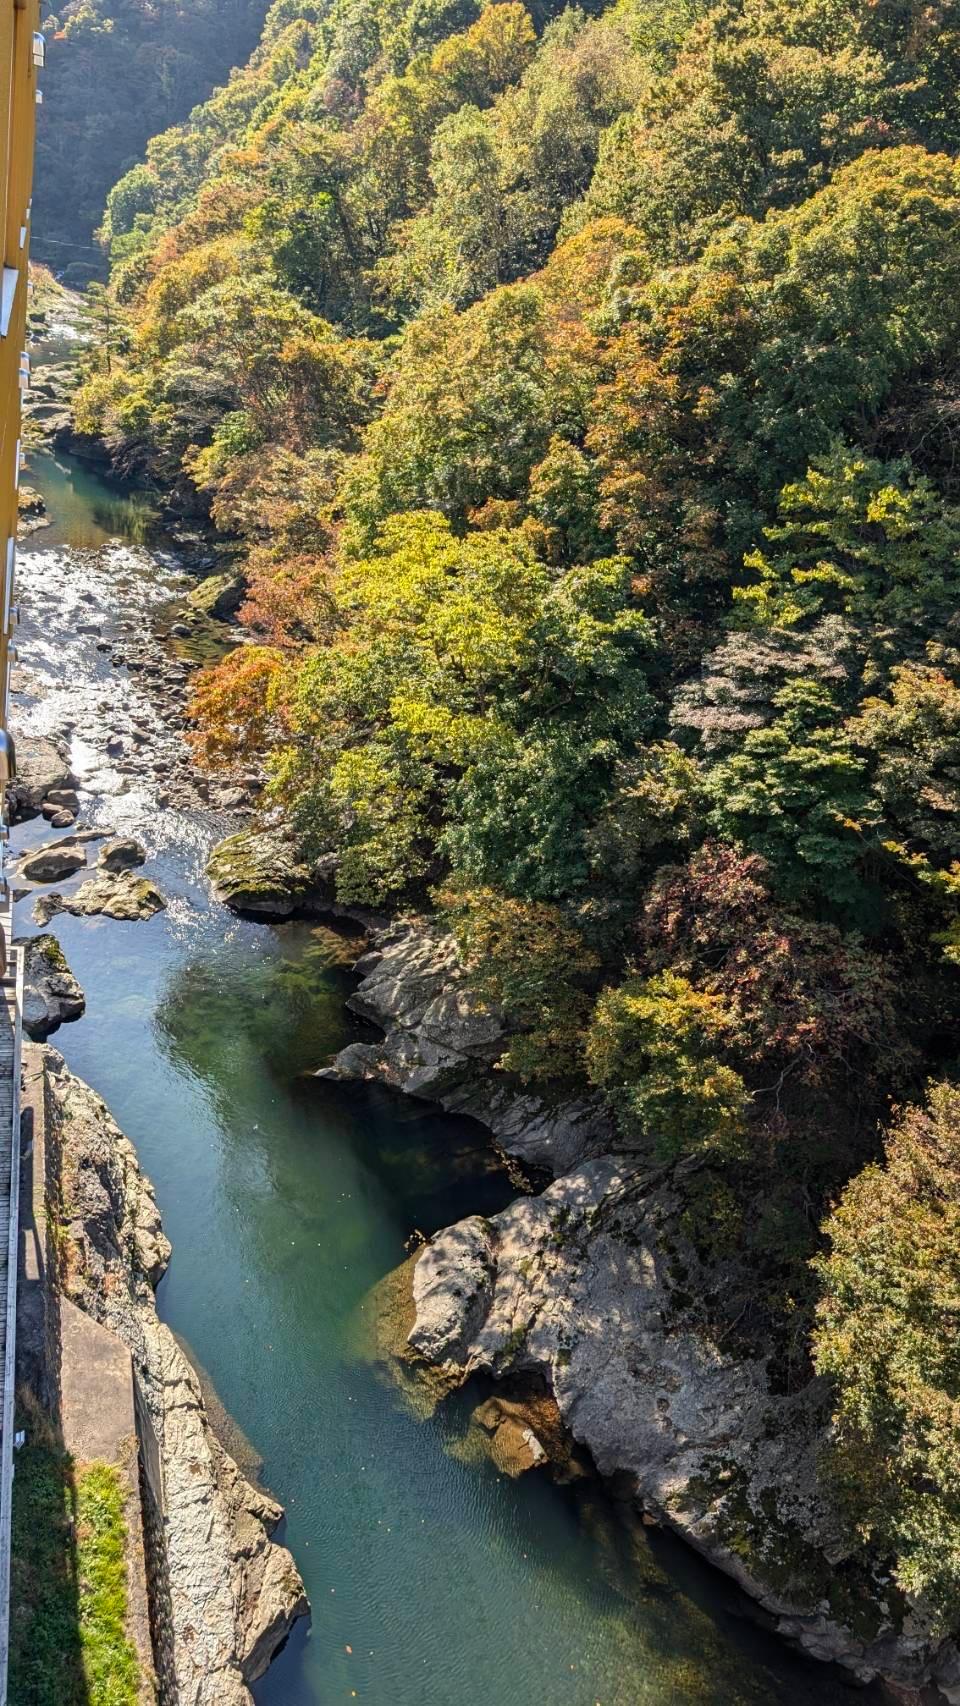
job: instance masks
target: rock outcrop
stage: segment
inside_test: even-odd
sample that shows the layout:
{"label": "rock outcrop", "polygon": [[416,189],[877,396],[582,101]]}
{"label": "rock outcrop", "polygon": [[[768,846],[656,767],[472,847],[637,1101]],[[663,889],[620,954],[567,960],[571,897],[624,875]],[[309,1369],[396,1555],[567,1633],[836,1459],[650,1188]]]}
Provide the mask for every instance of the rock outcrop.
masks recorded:
{"label": "rock outcrop", "polygon": [[24,1028],[33,1040],[43,1040],[59,1028],[61,1024],[79,1018],[85,1010],[85,998],[82,988],[72,973],[56,937],[49,933],[32,938],[15,940],[25,951],[23,1013]]}
{"label": "rock outcrop", "polygon": [[885,1579],[870,1577],[839,1529],[817,1473],[824,1433],[824,1392],[816,1380],[792,1398],[771,1393],[764,1364],[727,1355],[683,1323],[678,1273],[686,1293],[697,1288],[696,1257],[664,1239],[662,1228],[675,1226],[675,1208],[662,1182],[645,1185],[622,1159],[610,1155],[584,1162],[536,1197],[523,1197],[489,1222],[474,1216],[439,1234],[423,1251],[414,1270],[415,1323],[409,1343],[449,1378],[481,1370],[546,1383],[567,1428],[605,1475],[630,1476],[643,1512],[676,1530],[762,1604],[778,1631],[818,1658],[843,1663],[864,1680],[882,1676],[903,1694],[934,1681],[949,1702],[960,1701],[960,1654],[952,1641],[939,1640],[921,1607],[898,1608]]}
{"label": "rock outcrop", "polygon": [[11,822],[38,816],[44,800],[51,791],[76,787],[77,780],[70,769],[62,749],[53,741],[44,737],[19,734],[16,739],[17,757],[17,777],[7,788],[7,795]]}
{"label": "rock outcrop", "polygon": [[206,868],[216,898],[240,914],[276,918],[290,917],[297,910],[314,905],[318,907],[333,902],[332,861],[327,861],[315,866],[305,861],[292,841],[275,829],[251,828],[228,837],[214,848]]}
{"label": "rock outcrop", "polygon": [[62,910],[77,916],[104,915],[122,921],[138,921],[147,919],[166,907],[166,900],[150,879],[135,876],[128,868],[114,871],[107,870],[83,883],[76,891],[63,899]]}
{"label": "rock outcrop", "polygon": [[453,938],[424,920],[411,920],[374,933],[371,948],[356,964],[362,980],[347,1005],[385,1031],[382,1042],[350,1044],[320,1076],[377,1079],[412,1095],[434,1100],[448,1110],[475,1116],[491,1130],[500,1148],[529,1165],[560,1173],[587,1156],[605,1153],[614,1141],[612,1122],[598,1099],[586,1097],[554,1104],[493,1070],[507,1043],[502,1015],[479,1002],[469,989]]}
{"label": "rock outcrop", "polygon": [[157,1443],[165,1507],[162,1529],[167,1612],[165,1633],[176,1699],[188,1706],[253,1706],[248,1685],[261,1676],[295,1621],[309,1610],[292,1556],[269,1537],[282,1516],[282,1508],[246,1480],[212,1432],[197,1378],[169,1329],[158,1320],[153,1291],[171,1256],[152,1191],[132,1147],[116,1125],[102,1099],[68,1071],[59,1054],[45,1049],[48,1117],[59,1156],[62,1289],[78,1307],[116,1334],[129,1349]]}
{"label": "rock outcrop", "polygon": [[245,582],[241,577],[228,572],[206,576],[194,590],[189,593],[186,602],[192,609],[216,620],[227,620],[236,613],[244,599],[246,591]]}
{"label": "rock outcrop", "polygon": [[[357,963],[362,980],[349,1005],[384,1030],[382,1041],[349,1045],[322,1076],[372,1078],[480,1120],[503,1150],[556,1175],[542,1195],[523,1197],[490,1222],[474,1216],[434,1236],[412,1268],[415,1321],[408,1342],[446,1389],[479,1371],[553,1397],[568,1437],[584,1448],[603,1475],[627,1477],[646,1516],[675,1530],[758,1600],[775,1628],[817,1658],[841,1662],[860,1678],[885,1677],[904,1699],[933,1680],[947,1700],[960,1704],[960,1654],[952,1642],[939,1640],[922,1608],[898,1609],[886,1581],[870,1575],[840,1530],[817,1471],[827,1426],[827,1394],[817,1381],[789,1398],[771,1391],[765,1362],[726,1354],[690,1324],[690,1300],[707,1281],[680,1231],[680,1204],[664,1171],[644,1177],[631,1157],[619,1153],[615,1128],[596,1102],[554,1103],[528,1092],[495,1069],[507,1041],[502,1017],[472,996],[453,941],[429,921],[410,920],[373,935],[371,951]],[[544,1437],[536,1426],[524,1432],[523,1407],[507,1417],[484,1407],[477,1417],[508,1473],[536,1465]]]}

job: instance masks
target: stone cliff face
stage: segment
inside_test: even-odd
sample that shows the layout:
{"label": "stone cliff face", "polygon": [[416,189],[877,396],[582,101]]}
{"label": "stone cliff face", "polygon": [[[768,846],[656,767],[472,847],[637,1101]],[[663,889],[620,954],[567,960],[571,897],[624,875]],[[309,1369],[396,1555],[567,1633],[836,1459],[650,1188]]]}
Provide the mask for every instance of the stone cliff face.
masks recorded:
{"label": "stone cliff face", "polygon": [[350,1044],[320,1076],[378,1079],[406,1093],[435,1101],[448,1110],[474,1116],[491,1130],[500,1149],[529,1165],[559,1174],[585,1157],[607,1152],[615,1140],[612,1122],[598,1099],[588,1097],[555,1105],[506,1081],[493,1069],[505,1046],[505,1029],[501,1016],[482,1007],[471,995],[452,939],[428,923],[416,919],[373,933],[371,950],[358,961],[356,969],[362,980],[347,1005],[385,1030],[382,1042]]}
{"label": "stone cliff face", "polygon": [[161,1557],[154,1564],[162,1586],[167,1697],[182,1706],[252,1706],[248,1684],[261,1676],[295,1620],[309,1609],[292,1556],[269,1537],[283,1515],[281,1507],[246,1480],[211,1431],[197,1378],[168,1328],[158,1320],[153,1291],[171,1256],[150,1184],[142,1172],[135,1153],[97,1094],[68,1071],[61,1057],[48,1047],[45,1054],[48,1120],[59,1161],[62,1291],[87,1314],[114,1332],[129,1349],[157,1442],[163,1481],[164,1517],[153,1526]]}
{"label": "stone cliff face", "polygon": [[522,1197],[491,1222],[473,1216],[435,1236],[413,1268],[413,1350],[455,1382],[481,1370],[543,1384],[554,1397],[564,1424],[605,1475],[629,1475],[643,1512],[676,1530],[759,1601],[778,1630],[816,1657],[841,1662],[863,1680],[881,1676],[894,1685],[901,1700],[933,1681],[946,1699],[960,1703],[960,1655],[952,1642],[937,1639],[921,1608],[898,1605],[885,1582],[866,1573],[840,1532],[817,1472],[827,1421],[824,1390],[817,1381],[789,1399],[771,1392],[764,1363],[729,1356],[687,1325],[679,1294],[697,1295],[697,1257],[684,1244],[667,1174],[640,1175],[635,1161],[616,1153],[615,1133],[595,1105],[553,1106],[513,1088],[492,1069],[503,1047],[502,1022],[472,1001],[452,943],[429,926],[406,924],[376,936],[351,1006],[385,1029],[383,1042],[353,1045],[340,1054],[331,1075],[373,1077],[471,1114],[489,1126],[501,1148],[554,1172],[556,1181],[539,1196]]}

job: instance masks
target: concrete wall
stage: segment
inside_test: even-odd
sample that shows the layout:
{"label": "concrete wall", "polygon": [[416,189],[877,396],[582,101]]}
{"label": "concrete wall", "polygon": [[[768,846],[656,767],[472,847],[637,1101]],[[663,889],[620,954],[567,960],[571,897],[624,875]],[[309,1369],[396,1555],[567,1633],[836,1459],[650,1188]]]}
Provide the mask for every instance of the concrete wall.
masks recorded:
{"label": "concrete wall", "polygon": [[[42,1048],[26,1044],[24,1058],[21,1134],[21,1231],[18,1324],[18,1380],[29,1386],[59,1425],[65,1447],[77,1464],[99,1461],[115,1465],[124,1484],[127,1542],[128,1635],[138,1655],[142,1675],[141,1706],[155,1706],[158,1696],[153,1651],[150,1584],[144,1526],[162,1543],[162,1520],[144,1523],[135,1371],[129,1351],[119,1338],[58,1293],[55,1225],[48,1208],[60,1198],[56,1145],[48,1140]],[[148,1455],[155,1442],[150,1437],[145,1442]]]}

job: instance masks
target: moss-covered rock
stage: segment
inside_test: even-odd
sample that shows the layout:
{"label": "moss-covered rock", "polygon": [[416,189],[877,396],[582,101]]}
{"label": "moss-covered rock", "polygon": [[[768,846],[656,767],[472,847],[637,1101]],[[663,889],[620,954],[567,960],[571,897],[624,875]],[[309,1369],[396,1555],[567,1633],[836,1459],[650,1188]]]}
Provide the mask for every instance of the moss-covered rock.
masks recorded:
{"label": "moss-covered rock", "polygon": [[333,899],[331,860],[315,866],[303,859],[294,843],[274,831],[247,829],[228,837],[214,848],[207,865],[216,898],[237,912],[256,916],[288,917],[301,907]]}
{"label": "moss-covered rock", "polygon": [[224,621],[235,614],[243,601],[245,593],[245,584],[242,578],[230,573],[207,576],[188,596],[187,603],[194,610],[206,616]]}
{"label": "moss-covered rock", "polygon": [[83,883],[77,891],[64,900],[63,910],[78,916],[102,914],[121,921],[138,921],[148,919],[166,907],[166,900],[150,880],[135,876],[129,869],[115,872],[105,872]]}
{"label": "moss-covered rock", "polygon": [[70,969],[57,938],[49,933],[29,939],[18,939],[25,952],[23,1013],[24,1025],[29,1036],[35,1040],[42,1040],[58,1029],[61,1024],[79,1018],[85,1010],[84,992]]}

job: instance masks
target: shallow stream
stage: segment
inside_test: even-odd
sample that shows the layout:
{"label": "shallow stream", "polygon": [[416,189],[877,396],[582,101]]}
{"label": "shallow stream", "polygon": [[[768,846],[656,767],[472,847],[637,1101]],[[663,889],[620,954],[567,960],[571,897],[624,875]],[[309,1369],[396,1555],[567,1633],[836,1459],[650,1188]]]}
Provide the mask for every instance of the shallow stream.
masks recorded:
{"label": "shallow stream", "polygon": [[[18,725],[38,733],[69,730],[71,762],[86,786],[81,817],[140,836],[169,909],[144,924],[58,916],[53,927],[87,996],[86,1016],[53,1037],[69,1064],[104,1096],[152,1177],[175,1256],[159,1291],[160,1310],[212,1384],[236,1431],[230,1444],[288,1509],[286,1531],[314,1609],[255,1692],[258,1706],[326,1706],[355,1699],[377,1706],[807,1706],[867,1700],[829,1672],[800,1660],[752,1626],[734,1589],[669,1538],[647,1539],[592,1482],[562,1490],[539,1472],[512,1482],[474,1451],[468,1420],[476,1395],[455,1398],[429,1419],[418,1419],[365,1350],[371,1288],[405,1258],[405,1240],[472,1211],[495,1213],[514,1193],[477,1127],[371,1088],[335,1086],[306,1076],[356,1032],[343,1004],[351,985],[351,931],[244,923],[211,901],[202,872],[209,845],[238,822],[223,813],[161,809],[149,752],[129,770],[106,757],[106,739],[120,722],[152,719],[149,681],[115,666],[98,644],[131,617],[147,637],[147,613],[184,587],[173,550],[154,534],[143,502],[115,492],[90,470],[43,451],[26,477],[47,496],[54,524],[22,545]],[[15,847],[51,836],[38,819],[14,831]],[[33,934],[29,899],[19,903],[19,931]]]}

